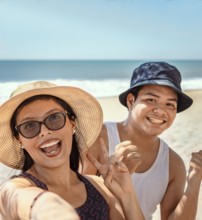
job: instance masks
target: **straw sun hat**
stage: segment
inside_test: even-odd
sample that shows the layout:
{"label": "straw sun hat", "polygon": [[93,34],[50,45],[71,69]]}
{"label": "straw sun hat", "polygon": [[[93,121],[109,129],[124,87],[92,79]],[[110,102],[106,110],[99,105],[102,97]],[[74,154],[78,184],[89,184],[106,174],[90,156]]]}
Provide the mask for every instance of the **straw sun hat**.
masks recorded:
{"label": "straw sun hat", "polygon": [[36,82],[28,83],[20,86],[12,93],[11,98],[0,106],[0,162],[12,168],[18,169],[22,169],[24,162],[24,156],[23,151],[19,142],[13,135],[10,126],[10,122],[14,112],[19,105],[25,100],[31,97],[38,95],[51,95],[59,98],[63,100],[70,105],[76,115],[76,125],[77,129],[75,134],[79,144],[80,151],[82,151],[87,147],[91,146],[99,135],[102,126],[103,120],[103,115],[101,107],[97,100],[91,95],[83,90],[76,87],[64,86],[58,86],[49,82],[43,81],[38,81]]}

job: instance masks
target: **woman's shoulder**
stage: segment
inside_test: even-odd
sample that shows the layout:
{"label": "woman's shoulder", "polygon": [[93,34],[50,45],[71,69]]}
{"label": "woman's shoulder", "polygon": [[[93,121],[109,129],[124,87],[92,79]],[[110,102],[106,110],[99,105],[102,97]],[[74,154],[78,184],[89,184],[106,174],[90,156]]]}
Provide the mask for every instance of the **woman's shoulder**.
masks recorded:
{"label": "woman's shoulder", "polygon": [[116,200],[116,198],[114,196],[105,185],[104,183],[104,179],[100,176],[92,175],[85,175],[84,177],[88,179],[93,186],[99,191],[109,204],[110,203],[112,203],[110,202]]}
{"label": "woman's shoulder", "polygon": [[104,185],[104,181],[102,177],[101,176],[93,175],[84,175],[84,177],[90,181],[93,185],[96,185],[102,187],[107,187]]}

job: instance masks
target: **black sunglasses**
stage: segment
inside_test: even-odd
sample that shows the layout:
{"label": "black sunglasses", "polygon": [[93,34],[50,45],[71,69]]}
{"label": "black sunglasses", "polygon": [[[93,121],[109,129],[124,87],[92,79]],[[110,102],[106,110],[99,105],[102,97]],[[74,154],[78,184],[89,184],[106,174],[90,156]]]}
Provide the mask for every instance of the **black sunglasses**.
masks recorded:
{"label": "black sunglasses", "polygon": [[41,125],[44,124],[48,129],[53,130],[58,130],[63,128],[66,122],[66,117],[68,113],[69,112],[58,112],[48,116],[42,121],[28,121],[19,125],[15,127],[16,131],[18,132],[24,137],[28,139],[30,139],[36,137],[41,131]]}

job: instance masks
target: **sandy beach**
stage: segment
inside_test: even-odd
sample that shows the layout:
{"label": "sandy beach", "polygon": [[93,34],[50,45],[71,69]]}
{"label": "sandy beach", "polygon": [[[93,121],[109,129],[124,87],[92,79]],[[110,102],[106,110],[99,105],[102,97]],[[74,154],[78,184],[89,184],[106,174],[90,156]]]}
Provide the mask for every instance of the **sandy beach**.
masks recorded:
{"label": "sandy beach", "polygon": [[[191,96],[194,100],[194,104],[187,110],[177,115],[176,119],[172,127],[167,130],[162,136],[167,142],[173,150],[180,154],[184,161],[187,168],[189,163],[191,152],[198,151],[202,148],[200,141],[202,137],[202,124],[201,120],[202,110],[202,90],[196,90],[194,91],[188,91],[187,94]],[[103,109],[104,115],[104,120],[106,121],[110,120],[117,121],[121,121],[126,118],[127,112],[126,108],[121,105],[118,100],[118,97],[111,97],[107,98],[100,98],[98,99]],[[196,220],[202,220],[202,186],[199,197],[198,211]],[[1,177],[0,180],[4,179],[8,173],[13,176],[13,172],[10,172],[10,169],[5,168],[7,167],[0,166]],[[159,220],[159,214],[158,209],[154,216],[154,220]]]}
{"label": "sandy beach", "polygon": [[[192,151],[193,152],[199,151],[202,147],[200,141],[202,138],[202,124],[201,120],[202,112],[202,90],[194,90],[192,91],[186,91],[186,94],[192,97],[194,101],[193,105],[185,111],[178,114],[173,124],[161,137],[164,138],[171,148],[177,152],[181,156],[185,163],[186,167],[188,167]],[[121,121],[125,118],[127,114],[127,110],[120,104],[117,97],[112,97],[110,98],[100,98],[99,100],[104,112],[104,120],[106,121],[110,120]],[[196,220],[202,220],[202,185],[200,191],[198,209],[197,216]],[[154,220],[159,220],[159,211],[158,209],[154,216]]]}

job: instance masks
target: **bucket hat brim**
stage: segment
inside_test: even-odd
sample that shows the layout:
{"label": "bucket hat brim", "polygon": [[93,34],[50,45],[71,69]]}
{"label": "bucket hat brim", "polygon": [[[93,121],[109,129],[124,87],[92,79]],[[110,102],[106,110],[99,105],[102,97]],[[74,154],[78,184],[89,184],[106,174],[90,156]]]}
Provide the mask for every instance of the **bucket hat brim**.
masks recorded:
{"label": "bucket hat brim", "polygon": [[178,95],[177,112],[178,113],[183,111],[190,107],[192,105],[193,101],[190,97],[177,88],[173,83],[165,79],[163,79],[159,80],[157,79],[151,80],[152,79],[148,80],[141,81],[137,83],[133,86],[131,87],[127,90],[119,95],[119,99],[120,103],[126,107],[127,107],[126,99],[128,94],[135,91],[138,87],[146,85],[159,85],[171,87],[174,91],[176,91]]}

